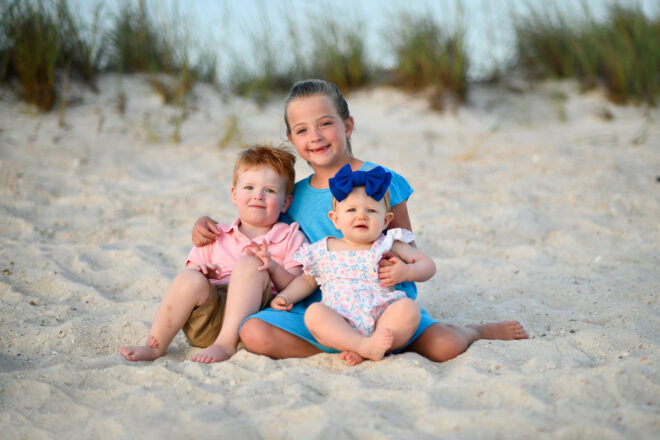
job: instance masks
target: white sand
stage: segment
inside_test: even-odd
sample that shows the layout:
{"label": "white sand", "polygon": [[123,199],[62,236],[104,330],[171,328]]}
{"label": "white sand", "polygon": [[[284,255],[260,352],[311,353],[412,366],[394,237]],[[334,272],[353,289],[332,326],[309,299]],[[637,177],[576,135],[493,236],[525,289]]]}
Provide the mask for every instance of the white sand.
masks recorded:
{"label": "white sand", "polygon": [[[280,101],[261,109],[248,102],[221,96],[210,87],[197,87],[177,145],[170,142],[174,109],[164,106],[139,77],[103,77],[98,96],[79,86],[59,128],[57,111],[43,116],[6,93],[0,105],[0,431],[3,438],[178,438],[183,436],[219,438],[656,438],[660,432],[660,182],[660,129],[658,109],[612,106],[597,92],[580,94],[572,83],[545,84],[523,94],[500,87],[475,89],[469,106],[444,114],[429,113],[425,100],[386,88],[354,93],[348,99],[358,127],[352,142],[357,156],[390,166],[408,178],[416,190],[408,205],[420,247],[434,258],[439,268],[433,280],[420,285],[419,304],[441,321],[460,324],[518,318],[532,338],[519,342],[479,341],[456,360],[436,364],[416,354],[404,354],[350,368],[333,355],[276,361],[242,351],[224,364],[202,365],[185,360],[194,352],[179,333],[166,356],[152,363],[129,363],[117,351],[123,345],[144,342],[162,293],[185,262],[193,220],[206,213],[224,221],[235,216],[229,197],[230,173],[239,144],[284,139]],[[238,133],[224,149],[217,147],[233,117],[238,121]],[[119,85],[127,96],[125,116],[116,110]],[[299,178],[309,173],[306,163],[299,163]]]}

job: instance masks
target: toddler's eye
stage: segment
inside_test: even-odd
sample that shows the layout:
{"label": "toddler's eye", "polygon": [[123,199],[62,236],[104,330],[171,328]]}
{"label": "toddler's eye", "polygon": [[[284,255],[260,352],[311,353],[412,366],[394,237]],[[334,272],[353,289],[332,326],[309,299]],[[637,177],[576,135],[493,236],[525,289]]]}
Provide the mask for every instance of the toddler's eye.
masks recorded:
{"label": "toddler's eye", "polygon": [[296,132],[297,136],[298,135],[302,134],[306,132],[306,129],[301,129],[297,131]]}
{"label": "toddler's eye", "polygon": [[265,190],[267,191],[266,192],[272,193],[276,193],[277,192],[273,189],[269,188]]}
{"label": "toddler's eye", "polygon": [[244,189],[248,190],[252,190],[253,188],[254,187],[250,185],[246,185],[245,187],[244,185]]}

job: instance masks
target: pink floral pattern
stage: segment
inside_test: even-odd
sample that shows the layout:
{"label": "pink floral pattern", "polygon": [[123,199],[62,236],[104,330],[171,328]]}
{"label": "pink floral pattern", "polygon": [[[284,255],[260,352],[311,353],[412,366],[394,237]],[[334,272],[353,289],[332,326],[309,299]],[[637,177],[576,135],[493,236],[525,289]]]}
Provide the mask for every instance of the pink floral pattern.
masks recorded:
{"label": "pink floral pattern", "polygon": [[387,231],[387,235],[381,235],[368,250],[346,251],[328,251],[327,244],[328,237],[311,244],[304,244],[293,257],[303,265],[304,273],[314,277],[322,292],[322,302],[344,317],[351,325],[365,335],[369,335],[373,332],[376,321],[390,304],[407,296],[404,292],[380,285],[377,272],[378,264],[383,254],[390,250],[395,240],[408,243],[414,240],[413,234],[406,229],[396,228]]}

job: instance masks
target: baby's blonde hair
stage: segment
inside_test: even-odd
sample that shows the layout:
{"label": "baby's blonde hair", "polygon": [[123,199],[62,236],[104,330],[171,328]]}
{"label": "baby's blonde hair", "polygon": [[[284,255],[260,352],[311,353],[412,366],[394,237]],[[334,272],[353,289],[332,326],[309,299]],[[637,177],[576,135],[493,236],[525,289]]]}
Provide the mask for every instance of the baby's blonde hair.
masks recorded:
{"label": "baby's blonde hair", "polygon": [[[390,194],[389,190],[386,190],[382,200],[384,201],[386,209],[386,213],[391,212],[390,199]],[[334,196],[333,195],[332,202],[332,209],[335,210],[337,206],[338,202]]]}

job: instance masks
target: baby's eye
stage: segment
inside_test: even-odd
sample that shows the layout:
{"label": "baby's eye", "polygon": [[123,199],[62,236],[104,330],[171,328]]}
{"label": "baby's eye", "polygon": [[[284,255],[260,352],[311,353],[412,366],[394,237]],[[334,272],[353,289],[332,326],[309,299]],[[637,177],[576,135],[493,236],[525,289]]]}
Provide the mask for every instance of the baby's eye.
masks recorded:
{"label": "baby's eye", "polygon": [[345,211],[350,212],[356,212],[356,209],[354,208],[349,208]]}
{"label": "baby's eye", "polygon": [[321,126],[325,126],[332,125],[332,121],[323,121],[321,124]]}
{"label": "baby's eye", "polygon": [[271,188],[268,188],[264,191],[271,193],[276,193],[276,191],[275,190]]}
{"label": "baby's eye", "polygon": [[300,129],[296,131],[296,134],[299,135],[304,134],[306,131],[306,129]]}
{"label": "baby's eye", "polygon": [[371,213],[375,213],[378,211],[375,209],[371,208],[367,210],[369,211],[367,212]]}
{"label": "baby's eye", "polygon": [[247,185],[243,187],[245,188],[244,189],[248,190],[252,190],[253,188],[253,186],[251,185]]}

